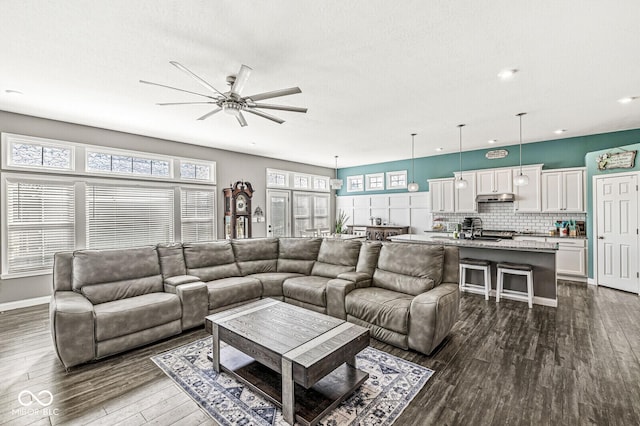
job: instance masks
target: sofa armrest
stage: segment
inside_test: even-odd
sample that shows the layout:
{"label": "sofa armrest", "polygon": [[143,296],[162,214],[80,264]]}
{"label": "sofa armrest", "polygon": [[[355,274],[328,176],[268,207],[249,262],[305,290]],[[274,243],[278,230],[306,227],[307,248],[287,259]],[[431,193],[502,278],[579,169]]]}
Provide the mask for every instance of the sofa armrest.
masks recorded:
{"label": "sofa armrest", "polygon": [[200,278],[195,276],[189,275],[180,275],[176,276],[170,277],[164,280],[165,290],[167,292],[176,293],[174,289],[169,288],[166,286],[175,287],[184,284],[196,282],[200,282]]}
{"label": "sofa armrest", "polygon": [[327,314],[334,317],[346,320],[345,298],[348,293],[356,288],[356,283],[352,281],[338,278],[328,281],[326,288],[326,292]]}
{"label": "sofa armrest", "polygon": [[357,288],[367,286],[365,287],[369,287],[372,277],[370,274],[363,272],[345,272],[338,275],[337,278],[353,282],[358,284]]}
{"label": "sofa armrest", "polygon": [[[167,282],[171,279],[165,280],[165,292],[177,294],[180,300],[182,309],[181,326],[183,331],[184,330],[204,324],[204,319],[208,312],[208,289],[205,283],[199,281],[193,282],[188,281],[182,284],[172,285]],[[189,276],[172,277],[172,278],[187,277]]]}
{"label": "sofa armrest", "polygon": [[66,368],[67,368],[95,359],[94,312],[92,303],[82,295],[73,291],[55,291],[50,302],[50,324],[54,347],[59,358]]}
{"label": "sofa armrest", "polygon": [[448,283],[440,285],[415,297],[410,305],[409,347],[428,355],[438,346],[447,335],[457,320],[459,308],[459,289],[457,284]]}

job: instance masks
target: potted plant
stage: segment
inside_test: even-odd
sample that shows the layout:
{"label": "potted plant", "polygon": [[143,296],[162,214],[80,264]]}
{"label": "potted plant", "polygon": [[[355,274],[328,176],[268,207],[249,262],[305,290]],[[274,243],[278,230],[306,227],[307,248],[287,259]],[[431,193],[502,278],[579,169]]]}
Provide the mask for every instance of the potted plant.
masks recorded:
{"label": "potted plant", "polygon": [[340,210],[336,218],[335,223],[334,229],[336,234],[341,234],[345,232],[346,232],[347,228],[346,227],[346,223],[349,218],[344,211]]}

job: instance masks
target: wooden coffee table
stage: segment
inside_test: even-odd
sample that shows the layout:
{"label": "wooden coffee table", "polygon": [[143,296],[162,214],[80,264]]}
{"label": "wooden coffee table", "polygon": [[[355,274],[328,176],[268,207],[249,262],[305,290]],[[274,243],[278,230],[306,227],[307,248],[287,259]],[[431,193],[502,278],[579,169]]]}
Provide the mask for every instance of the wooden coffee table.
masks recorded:
{"label": "wooden coffee table", "polygon": [[[291,424],[296,420],[302,424],[313,425],[354,391],[368,378],[368,374],[356,368],[355,355],[369,345],[369,332],[366,328],[332,317],[271,299],[261,300],[205,317],[205,328],[213,335],[212,355],[213,369],[218,372],[221,368],[282,408],[284,420]],[[220,341],[227,342],[227,346],[220,348]]]}

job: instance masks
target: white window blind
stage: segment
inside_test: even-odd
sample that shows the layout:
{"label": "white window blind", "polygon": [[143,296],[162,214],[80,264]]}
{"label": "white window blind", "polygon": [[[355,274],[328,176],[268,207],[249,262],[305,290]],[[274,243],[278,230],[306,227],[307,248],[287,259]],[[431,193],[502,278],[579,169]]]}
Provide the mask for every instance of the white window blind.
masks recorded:
{"label": "white window blind", "polygon": [[86,191],[87,229],[86,235],[87,247],[91,249],[132,247],[174,241],[174,189],[170,187],[154,187],[113,185],[88,183]]}
{"label": "white window blind", "polygon": [[215,226],[215,190],[204,190],[181,188],[181,217],[182,241],[188,242],[211,241],[215,239],[215,234],[214,230]]}
{"label": "white window blind", "polygon": [[12,274],[51,270],[53,263],[53,254],[59,251],[73,250],[75,243],[74,200],[74,186],[73,182],[64,183],[51,182],[23,179],[6,179],[7,227],[6,269],[5,273]]}

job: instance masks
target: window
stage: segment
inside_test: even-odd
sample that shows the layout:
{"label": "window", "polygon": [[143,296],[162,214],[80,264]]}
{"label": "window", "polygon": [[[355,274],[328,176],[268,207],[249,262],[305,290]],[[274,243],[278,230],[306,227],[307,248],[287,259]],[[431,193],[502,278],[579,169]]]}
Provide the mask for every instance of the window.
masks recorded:
{"label": "window", "polygon": [[171,161],[166,159],[161,159],[147,158],[123,154],[118,154],[100,151],[87,151],[87,160],[86,168],[88,172],[124,174],[143,176],[164,177],[171,177],[170,168],[171,170]]}
{"label": "window", "polygon": [[407,170],[402,170],[404,171],[400,171],[388,172],[386,173],[387,181],[387,189],[401,189],[407,187]]}
{"label": "window", "polygon": [[197,189],[181,188],[181,227],[182,241],[190,242],[207,241],[215,240],[215,206],[214,202],[215,198],[215,191]]}
{"label": "window", "polygon": [[95,183],[86,183],[86,242],[87,248],[93,249],[130,247],[174,241],[174,188],[166,186],[158,187]]}
{"label": "window", "polygon": [[3,134],[8,155],[8,166],[12,166],[20,168],[34,168],[69,171],[73,171],[73,147],[56,143],[47,139],[37,138],[7,134]]}
{"label": "window", "polygon": [[326,176],[299,173],[290,171],[286,171],[271,169],[267,169],[267,188],[282,188],[298,190],[321,192],[330,192],[329,182],[330,178]]}
{"label": "window", "polygon": [[294,175],[294,188],[297,189],[309,189],[310,187],[310,179],[308,176],[302,175],[296,175],[298,174]]}
{"label": "window", "polygon": [[293,218],[294,236],[299,237],[303,236],[309,230],[323,230],[330,231],[329,212],[330,199],[328,194],[308,193],[293,191]]}
{"label": "window", "polygon": [[325,191],[329,190],[329,180],[331,180],[327,177],[314,177],[313,180],[313,188],[314,190]]}
{"label": "window", "polygon": [[38,180],[25,178],[6,178],[6,247],[4,273],[11,274],[42,272],[49,272],[53,264],[53,254],[59,251],[73,250],[75,246],[74,183]]}
{"label": "window", "polygon": [[199,163],[184,161],[180,161],[180,178],[183,179],[191,180],[212,181],[214,174],[214,164],[209,164]]}
{"label": "window", "polygon": [[376,174],[367,174],[365,178],[366,178],[366,191],[379,190],[384,190],[384,173],[378,173]]}
{"label": "window", "polygon": [[286,172],[271,170],[267,169],[267,186],[272,187],[288,187],[288,179],[287,181],[288,173]]}
{"label": "window", "polygon": [[364,190],[363,180],[363,176],[361,175],[357,175],[359,176],[348,176],[347,179],[347,192],[351,192],[362,191]]}

